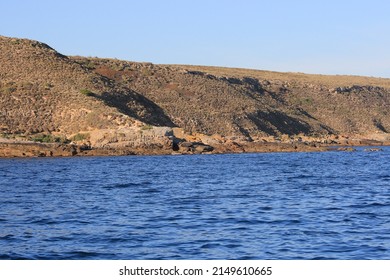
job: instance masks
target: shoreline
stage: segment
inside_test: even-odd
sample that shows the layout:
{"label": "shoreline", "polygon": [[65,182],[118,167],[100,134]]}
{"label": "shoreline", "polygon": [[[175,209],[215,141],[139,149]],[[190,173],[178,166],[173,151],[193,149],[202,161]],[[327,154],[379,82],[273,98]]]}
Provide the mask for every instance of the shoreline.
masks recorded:
{"label": "shoreline", "polygon": [[185,155],[208,154],[230,154],[249,153],[304,152],[316,152],[339,151],[351,152],[356,151],[356,147],[367,147],[366,152],[372,152],[381,151],[381,147],[390,146],[390,143],[385,142],[369,142],[365,141],[361,143],[339,144],[303,143],[253,142],[234,142],[227,144],[222,144],[211,147],[211,149],[195,149],[191,148],[176,150],[171,147],[143,147],[133,148],[129,147],[113,148],[93,148],[80,145],[70,144],[46,143],[24,142],[0,142],[0,158],[24,158],[47,157],[78,157],[101,156],[116,156],[139,155]]}

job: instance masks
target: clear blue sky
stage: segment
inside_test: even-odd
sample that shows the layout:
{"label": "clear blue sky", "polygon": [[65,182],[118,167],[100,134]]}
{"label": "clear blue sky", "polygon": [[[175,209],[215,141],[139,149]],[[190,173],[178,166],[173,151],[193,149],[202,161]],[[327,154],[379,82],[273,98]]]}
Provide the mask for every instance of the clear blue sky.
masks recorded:
{"label": "clear blue sky", "polygon": [[224,0],[167,0],[163,1],[151,0],[112,0],[108,1],[92,0],[41,1],[3,0],[0,4],[0,34],[5,36],[29,38],[45,42],[63,54],[119,58],[127,60],[160,63],[225,66],[281,71],[329,74],[343,74],[390,77],[390,1],[366,0],[345,1],[341,0],[308,1],[278,0]]}

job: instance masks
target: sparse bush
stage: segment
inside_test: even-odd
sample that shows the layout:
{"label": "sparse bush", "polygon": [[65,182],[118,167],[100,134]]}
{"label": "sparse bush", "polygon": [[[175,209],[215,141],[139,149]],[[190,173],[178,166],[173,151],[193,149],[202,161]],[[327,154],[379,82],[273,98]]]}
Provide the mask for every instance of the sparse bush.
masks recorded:
{"label": "sparse bush", "polygon": [[18,85],[18,87],[22,88],[20,89],[30,90],[32,89],[34,85],[32,84],[34,83],[28,82],[23,82]]}
{"label": "sparse bush", "polygon": [[11,86],[12,87],[7,87],[1,88],[1,93],[8,94],[12,93],[16,91],[16,88]]}
{"label": "sparse bush", "polygon": [[147,77],[152,75],[152,74],[151,70],[147,69],[148,68],[144,68],[141,70],[141,74],[144,76],[148,76]]}
{"label": "sparse bush", "polygon": [[7,133],[0,133],[0,138],[4,138],[9,139],[12,137]]}
{"label": "sparse bush", "polygon": [[94,62],[90,60],[88,60],[84,62],[81,64],[88,69],[91,70],[97,69],[96,68],[96,66]]}
{"label": "sparse bush", "polygon": [[45,90],[49,90],[53,87],[54,87],[52,84],[48,83],[46,83],[44,87]]}
{"label": "sparse bush", "polygon": [[87,96],[92,96],[95,94],[93,92],[87,89],[81,89],[80,92],[81,93]]}
{"label": "sparse bush", "polygon": [[35,142],[46,143],[66,143],[68,139],[60,137],[49,134],[39,134],[35,136],[30,139]]}
{"label": "sparse bush", "polygon": [[21,42],[21,40],[19,39],[14,39],[10,42],[15,45],[19,45]]}
{"label": "sparse bush", "polygon": [[310,97],[304,97],[306,98],[301,98],[299,101],[299,102],[302,106],[304,104],[309,105],[313,104],[313,99]]}
{"label": "sparse bush", "polygon": [[153,129],[153,126],[151,125],[145,125],[141,127],[141,130],[149,130]]}

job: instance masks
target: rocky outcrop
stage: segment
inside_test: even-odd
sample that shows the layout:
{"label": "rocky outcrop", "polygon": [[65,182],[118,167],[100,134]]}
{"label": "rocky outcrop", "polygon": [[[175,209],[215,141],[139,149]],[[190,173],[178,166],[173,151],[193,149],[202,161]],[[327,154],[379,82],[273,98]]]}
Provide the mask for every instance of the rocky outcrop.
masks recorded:
{"label": "rocky outcrop", "polygon": [[355,148],[351,147],[341,147],[337,148],[337,151],[340,151],[353,152],[357,151]]}
{"label": "rocky outcrop", "polygon": [[[166,147],[172,150],[173,142],[173,132],[171,127],[156,127],[148,125],[144,125],[142,126],[137,126],[128,128],[110,129],[96,130],[88,132],[88,138],[86,142],[93,147],[100,148],[146,148],[152,146]],[[84,142],[85,140],[80,141]]]}
{"label": "rocky outcrop", "polygon": [[212,146],[204,144],[205,143],[199,142],[190,142],[182,141],[184,142],[180,142],[177,147],[176,150],[183,154],[196,154],[209,153],[213,151],[214,149]]}
{"label": "rocky outcrop", "polygon": [[364,151],[369,152],[379,152],[384,150],[381,148],[367,148],[365,149],[364,150]]}
{"label": "rocky outcrop", "polygon": [[0,157],[33,157],[68,156],[74,156],[83,153],[83,149],[75,145],[53,144],[48,144],[25,142],[26,143],[19,142],[21,143],[0,143]]}
{"label": "rocky outcrop", "polygon": [[386,89],[382,88],[384,87],[372,86],[367,86],[351,85],[353,86],[339,87],[335,88],[334,91],[334,92],[341,93],[355,93],[370,92],[377,91],[375,92],[380,92]]}

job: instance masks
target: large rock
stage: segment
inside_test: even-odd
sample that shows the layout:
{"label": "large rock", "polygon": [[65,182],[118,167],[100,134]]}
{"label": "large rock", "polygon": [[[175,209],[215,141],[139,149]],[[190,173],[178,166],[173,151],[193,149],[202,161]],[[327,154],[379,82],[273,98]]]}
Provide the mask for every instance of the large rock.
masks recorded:
{"label": "large rock", "polygon": [[190,153],[190,154],[194,153],[199,154],[212,152],[214,149],[212,146],[205,144],[201,142],[195,142],[183,141],[178,144],[179,150],[179,152],[186,153]]}
{"label": "large rock", "polygon": [[172,149],[173,145],[173,136],[172,129],[168,127],[157,127],[146,125],[139,127],[122,128],[117,130],[112,129],[98,130],[89,132],[91,146],[97,148],[148,148],[153,147],[157,148]]}
{"label": "large rock", "polygon": [[364,151],[369,152],[376,152],[383,151],[383,149],[379,148],[368,148],[364,149]]}
{"label": "large rock", "polygon": [[343,151],[352,152],[356,151],[356,149],[352,147],[340,147],[336,150],[339,151]]}

